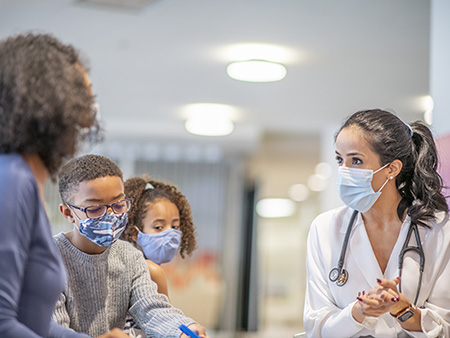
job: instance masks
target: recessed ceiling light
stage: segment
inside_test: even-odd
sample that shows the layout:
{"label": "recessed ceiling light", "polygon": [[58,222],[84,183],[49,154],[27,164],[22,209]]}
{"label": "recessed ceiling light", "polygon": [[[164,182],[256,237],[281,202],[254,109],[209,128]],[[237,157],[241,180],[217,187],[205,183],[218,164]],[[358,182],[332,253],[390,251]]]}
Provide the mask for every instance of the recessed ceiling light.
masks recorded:
{"label": "recessed ceiling light", "polygon": [[211,103],[200,103],[198,104],[193,104],[186,106],[185,110],[187,118],[185,123],[185,127],[188,132],[192,134],[204,136],[225,136],[231,134],[235,128],[232,119],[236,110],[232,107],[227,105]]}
{"label": "recessed ceiling light", "polygon": [[256,206],[256,210],[258,215],[265,218],[276,218],[292,216],[295,211],[295,204],[292,200],[288,199],[278,198],[267,198],[259,201]]}
{"label": "recessed ceiling light", "polygon": [[234,126],[233,122],[227,119],[208,119],[193,117],[187,119],[185,123],[185,127],[188,132],[192,134],[204,136],[225,136],[230,134],[234,131]]}
{"label": "recessed ceiling light", "polygon": [[286,76],[287,72],[286,67],[282,64],[265,60],[245,60],[243,61],[236,61],[229,64],[227,68],[227,73],[231,78],[242,81],[253,82],[269,82],[280,81]]}

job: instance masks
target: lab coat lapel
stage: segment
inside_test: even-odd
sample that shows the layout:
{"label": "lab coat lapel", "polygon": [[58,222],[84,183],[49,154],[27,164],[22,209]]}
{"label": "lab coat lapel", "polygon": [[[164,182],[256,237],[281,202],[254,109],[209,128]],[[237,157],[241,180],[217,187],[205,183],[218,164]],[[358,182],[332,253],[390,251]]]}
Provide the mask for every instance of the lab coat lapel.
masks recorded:
{"label": "lab coat lapel", "polygon": [[[349,247],[349,262],[348,266],[354,266],[354,264],[350,264],[350,259],[356,263],[355,269],[358,268],[366,280],[370,287],[376,286],[377,278],[383,277],[382,273],[372,249],[367,233],[360,214],[359,214],[355,223],[353,233],[350,240]],[[352,278],[352,273],[357,276],[357,271],[349,271],[349,278]]]}

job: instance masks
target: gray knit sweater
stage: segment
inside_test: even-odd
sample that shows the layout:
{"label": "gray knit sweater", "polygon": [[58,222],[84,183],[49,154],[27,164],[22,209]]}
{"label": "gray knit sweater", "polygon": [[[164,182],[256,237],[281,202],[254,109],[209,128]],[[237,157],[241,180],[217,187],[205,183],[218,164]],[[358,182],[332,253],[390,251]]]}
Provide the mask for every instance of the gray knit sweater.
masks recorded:
{"label": "gray knit sweater", "polygon": [[156,284],[151,280],[148,268],[142,253],[127,242],[120,240],[109,247],[102,253],[97,255],[86,254],[76,248],[61,232],[53,238],[59,249],[68,273],[68,283],[57,304],[53,316],[53,320],[62,325],[79,332],[85,332],[94,337],[101,335],[115,327],[124,328],[127,314],[131,315],[135,321],[146,333],[148,337],[180,337],[181,332],[178,328],[180,324],[189,325],[195,321],[184,316],[182,312],[171,305],[166,296],[158,293]]}

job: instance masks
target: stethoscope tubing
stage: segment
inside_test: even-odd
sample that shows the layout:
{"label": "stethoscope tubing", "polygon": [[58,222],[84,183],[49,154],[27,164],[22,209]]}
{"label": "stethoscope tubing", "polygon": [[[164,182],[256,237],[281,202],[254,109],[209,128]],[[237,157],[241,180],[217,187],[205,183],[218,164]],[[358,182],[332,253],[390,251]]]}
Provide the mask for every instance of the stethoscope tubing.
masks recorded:
{"label": "stethoscope tubing", "polygon": [[[403,266],[404,255],[409,251],[413,251],[418,254],[420,259],[419,264],[419,278],[417,290],[416,295],[414,301],[414,305],[416,305],[420,291],[422,282],[422,278],[425,264],[425,258],[420,238],[418,227],[416,223],[411,223],[408,232],[405,242],[403,246],[399,255],[398,267],[399,273],[399,277],[401,278]],[[414,233],[417,246],[418,247],[410,246],[409,243],[413,231]],[[402,292],[401,287],[401,279],[398,287],[400,293]]]}
{"label": "stethoscope tubing", "polygon": [[[420,238],[418,228],[416,223],[411,223],[404,243],[399,255],[398,266],[399,274],[400,278],[402,274],[404,254],[409,251],[413,251],[417,253],[420,259],[419,278],[418,285],[414,301],[414,305],[416,305],[420,292],[425,262],[425,257]],[[343,269],[345,257],[350,236],[358,211],[354,210],[348,224],[337,267],[332,269],[329,274],[329,279],[334,282],[339,286],[346,284],[348,277],[348,272],[344,269]],[[408,245],[411,239],[412,232],[414,232],[417,245],[417,247]],[[398,289],[401,294],[401,279],[398,288]]]}
{"label": "stethoscope tubing", "polygon": [[352,215],[346,232],[343,245],[341,250],[340,257],[338,263],[338,270],[341,271],[343,267],[346,253],[349,240],[353,225],[354,225],[355,219],[359,211],[355,210]]}

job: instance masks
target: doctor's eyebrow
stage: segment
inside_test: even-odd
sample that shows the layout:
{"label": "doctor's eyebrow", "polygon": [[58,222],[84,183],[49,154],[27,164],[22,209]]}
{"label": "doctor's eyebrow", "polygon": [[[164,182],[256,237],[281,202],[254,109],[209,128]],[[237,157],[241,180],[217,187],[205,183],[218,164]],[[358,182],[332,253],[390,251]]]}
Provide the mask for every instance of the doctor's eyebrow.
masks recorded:
{"label": "doctor's eyebrow", "polygon": [[[347,153],[346,155],[347,157],[356,156],[365,157],[365,155],[361,153],[357,152],[350,152],[352,153]],[[342,156],[338,151],[335,151],[336,156],[337,155]]]}

